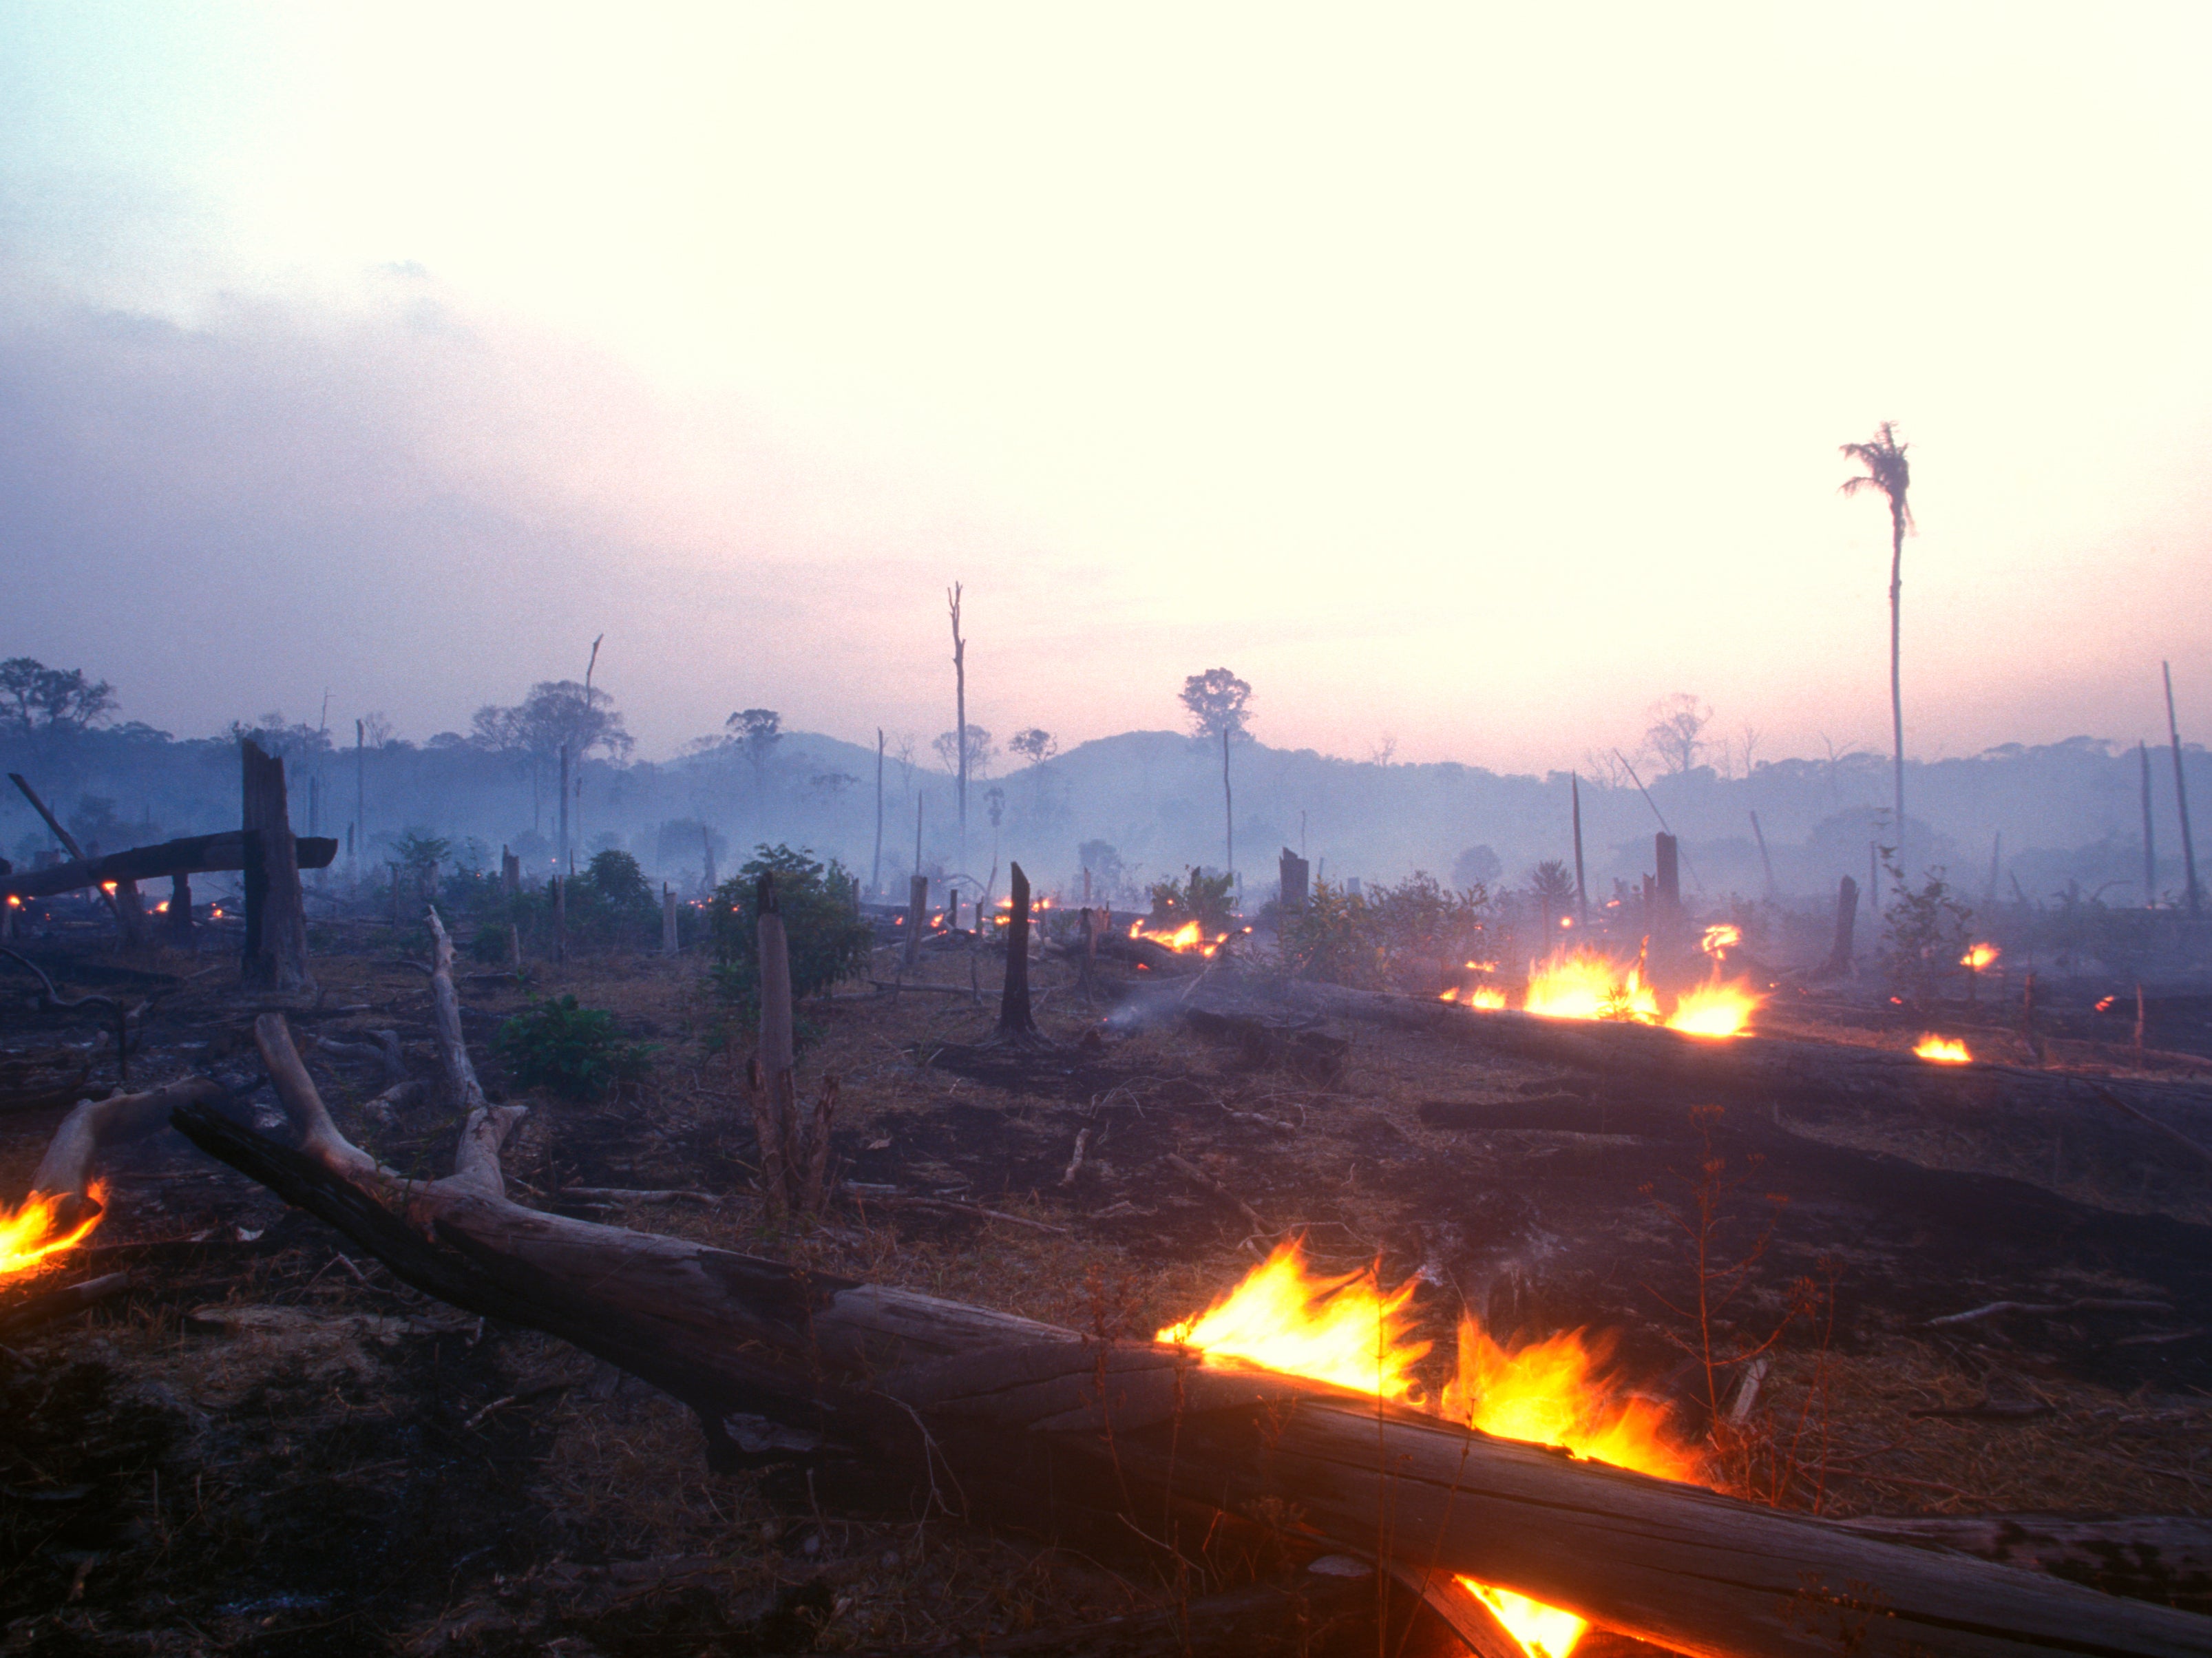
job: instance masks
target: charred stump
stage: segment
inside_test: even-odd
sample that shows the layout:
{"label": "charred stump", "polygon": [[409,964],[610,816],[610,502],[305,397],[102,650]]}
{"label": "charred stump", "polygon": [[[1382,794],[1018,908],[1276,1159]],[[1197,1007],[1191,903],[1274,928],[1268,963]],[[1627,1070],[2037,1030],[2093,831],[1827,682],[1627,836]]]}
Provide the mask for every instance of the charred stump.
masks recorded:
{"label": "charred stump", "polygon": [[1044,1042],[1032,1015],[1028,975],[1030,889],[1026,877],[1018,862],[1011,865],[1010,889],[1011,908],[1006,933],[1006,960],[999,1019],[991,1041],[996,1043],[1037,1044]]}
{"label": "charred stump", "polygon": [[311,994],[317,989],[309,965],[306,919],[297,850],[289,820],[283,759],[269,756],[250,738],[241,740],[246,938],[241,958],[246,988],[285,994]]}

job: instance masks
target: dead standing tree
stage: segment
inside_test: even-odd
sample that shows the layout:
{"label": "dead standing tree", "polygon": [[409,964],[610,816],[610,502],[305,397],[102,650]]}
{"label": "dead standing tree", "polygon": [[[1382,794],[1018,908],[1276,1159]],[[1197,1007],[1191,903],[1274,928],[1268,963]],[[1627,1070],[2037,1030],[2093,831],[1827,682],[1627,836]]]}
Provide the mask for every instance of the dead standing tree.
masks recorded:
{"label": "dead standing tree", "polygon": [[961,631],[962,585],[956,582],[947,593],[954,649],[952,660],[956,671],[956,724],[953,731],[957,755],[957,815],[961,869],[966,866],[967,800],[969,760],[969,727],[965,717],[964,642]]}
{"label": "dead standing tree", "polygon": [[1895,440],[1893,422],[1883,422],[1870,441],[1841,446],[1842,454],[1866,469],[1863,474],[1848,478],[1839,488],[1847,497],[1870,488],[1884,495],[1889,510],[1893,535],[1893,560],[1889,592],[1891,616],[1891,684],[1893,705],[1895,859],[1900,868],[1905,867],[1901,695],[1901,553],[1903,538],[1912,523],[1909,504],[1910,470],[1905,453],[1909,446]]}
{"label": "dead standing tree", "polygon": [[1231,744],[1235,738],[1244,735],[1249,717],[1246,710],[1253,689],[1225,668],[1218,667],[1188,677],[1179,697],[1190,716],[1195,733],[1201,740],[1219,738],[1224,800],[1224,868],[1234,881],[1233,798],[1231,783]]}

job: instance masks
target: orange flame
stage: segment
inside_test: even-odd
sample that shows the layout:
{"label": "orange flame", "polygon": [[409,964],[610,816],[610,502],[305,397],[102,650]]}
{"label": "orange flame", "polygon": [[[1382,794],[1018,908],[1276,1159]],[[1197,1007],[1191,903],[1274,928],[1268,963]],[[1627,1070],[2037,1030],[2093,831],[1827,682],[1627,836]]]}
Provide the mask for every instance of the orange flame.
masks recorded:
{"label": "orange flame", "polygon": [[2000,947],[1990,943],[1978,943],[1972,945],[1960,958],[1960,964],[1978,973],[1996,963],[2002,953]]}
{"label": "orange flame", "polygon": [[1212,956],[1228,935],[1209,943],[1199,922],[1192,920],[1170,931],[1148,931],[1140,921],[1132,923],[1128,936],[1133,938],[1146,938],[1182,954],[1195,950],[1206,956]]}
{"label": "orange flame", "polygon": [[1935,1033],[1926,1033],[1912,1050],[1916,1056],[1931,1062],[1950,1064],[1965,1064],[1972,1062],[1972,1055],[1963,1041],[1945,1037]]}
{"label": "orange flame", "polygon": [[[1158,1340],[1437,1412],[1486,1434],[1565,1447],[1577,1455],[1671,1479],[1701,1480],[1698,1459],[1672,1439],[1664,1408],[1622,1393],[1605,1374],[1612,1344],[1573,1332],[1518,1347],[1501,1346],[1468,1315],[1459,1326],[1456,1373],[1434,1402],[1425,1397],[1414,1373],[1432,1344],[1413,1338],[1407,1309],[1416,1283],[1384,1291],[1373,1268],[1333,1278],[1308,1272],[1298,1238],[1286,1242],[1203,1314],[1160,1331]],[[1504,1588],[1461,1577],[1533,1658],[1567,1658],[1587,1625],[1579,1617]]]}
{"label": "orange flame", "polygon": [[1731,924],[1719,924],[1705,927],[1699,947],[1704,953],[1718,957],[1727,950],[1738,946],[1741,941],[1741,929]]}
{"label": "orange flame", "polygon": [[1741,1034],[1765,998],[1741,981],[1713,982],[1691,989],[1679,999],[1673,1015],[1662,1015],[1655,989],[1644,981],[1639,965],[1619,963],[1596,951],[1583,949],[1556,953],[1543,963],[1532,963],[1524,1008],[1529,1013],[1553,1018],[1609,1019],[1657,1024],[1693,1035],[1728,1037]]}
{"label": "orange flame", "polygon": [[1729,1038],[1742,1033],[1765,998],[1736,981],[1696,987],[1684,993],[1666,1023],[1668,1028],[1690,1035]]}
{"label": "orange flame", "polygon": [[1640,969],[1632,963],[1625,967],[1599,952],[1584,948],[1556,952],[1544,963],[1531,964],[1523,1007],[1528,1013],[1547,1017],[1586,1019],[1612,1018],[1659,1022],[1659,1008],[1652,987],[1642,982]]}
{"label": "orange flame", "polygon": [[106,1185],[96,1182],[88,1192],[91,1212],[73,1228],[57,1234],[56,1225],[65,1196],[33,1193],[15,1210],[0,1207],[0,1279],[29,1270],[47,1258],[73,1248],[91,1233],[105,1217]]}

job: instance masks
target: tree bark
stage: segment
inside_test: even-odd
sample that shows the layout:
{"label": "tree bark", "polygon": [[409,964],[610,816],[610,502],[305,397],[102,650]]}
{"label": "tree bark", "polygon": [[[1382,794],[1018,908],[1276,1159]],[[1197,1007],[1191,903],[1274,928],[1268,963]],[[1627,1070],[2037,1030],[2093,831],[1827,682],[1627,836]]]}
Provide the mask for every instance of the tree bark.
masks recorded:
{"label": "tree bark", "polygon": [[917,873],[910,878],[904,950],[904,966],[909,972],[918,965],[919,952],[926,920],[927,894],[929,884],[928,877]]}
{"label": "tree bark", "polygon": [[306,919],[296,846],[290,828],[283,760],[267,756],[252,738],[241,739],[246,918],[243,978],[247,989],[289,994],[312,994],[317,987],[308,962]]}
{"label": "tree bark", "polygon": [[1894,814],[1893,830],[1897,863],[1900,870],[1908,869],[1905,851],[1901,695],[1901,551],[1905,526],[1905,505],[1901,495],[1891,494],[1888,498],[1893,524],[1893,568],[1889,594],[1892,619],[1891,676],[1893,697]]}
{"label": "tree bark", "polygon": [[507,1201],[497,1173],[498,1141],[518,1113],[472,1112],[453,1176],[425,1184],[384,1169],[337,1134],[273,1014],[257,1024],[264,1059],[302,1143],[296,1151],[197,1107],[179,1111],[176,1123],[201,1145],[347,1232],[417,1287],[470,1310],[554,1333],[669,1391],[695,1407],[723,1461],[736,1460],[720,1419],[740,1409],[825,1433],[976,1518],[1118,1514],[1172,1547],[1264,1498],[1294,1505],[1298,1535],[1412,1570],[1457,1572],[1520,1591],[1606,1627],[1710,1658],[1832,1658],[1838,1649],[1884,1657],[2010,1658],[2030,1654],[2180,1658],[2212,1653],[2212,1623],[2025,1571],[1872,1538],[1831,1523],[1488,1436],[1316,1383],[1208,1363],[1180,1349],[1089,1341],[1057,1327],[684,1242],[544,1214]]}

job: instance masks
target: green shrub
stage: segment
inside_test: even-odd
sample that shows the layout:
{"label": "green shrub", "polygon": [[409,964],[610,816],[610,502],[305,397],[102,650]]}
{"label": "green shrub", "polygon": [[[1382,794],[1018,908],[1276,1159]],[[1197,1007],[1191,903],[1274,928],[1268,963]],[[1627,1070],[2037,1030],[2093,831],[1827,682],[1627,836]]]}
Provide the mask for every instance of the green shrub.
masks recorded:
{"label": "green shrub", "polygon": [[1170,880],[1152,884],[1149,889],[1153,923],[1177,926],[1194,919],[1210,935],[1227,931],[1233,921],[1232,877],[1226,873],[1209,877],[1193,866],[1183,882]]}
{"label": "green shrub", "polygon": [[592,1099],[623,1084],[641,1079],[649,1071],[652,1049],[622,1040],[612,1012],[580,1007],[573,993],[551,1000],[535,1001],[525,1011],[502,1023],[493,1043],[517,1084],[526,1086],[543,1085],[568,1098]]}
{"label": "green shrub", "polygon": [[757,923],[757,882],[763,873],[772,874],[788,942],[793,997],[817,994],[865,969],[873,943],[873,929],[856,913],[856,880],[834,860],[825,865],[786,845],[762,846],[734,878],[718,887],[710,908],[715,983],[723,996],[747,1016],[757,1010],[760,988]]}
{"label": "green shrub", "polygon": [[1316,882],[1304,909],[1275,914],[1282,957],[1296,976],[1364,987],[1405,988],[1425,993],[1434,989],[1433,980],[1486,946],[1488,896],[1480,884],[1455,892],[1425,872],[1417,872],[1398,885],[1377,884],[1358,895],[1323,880]]}

